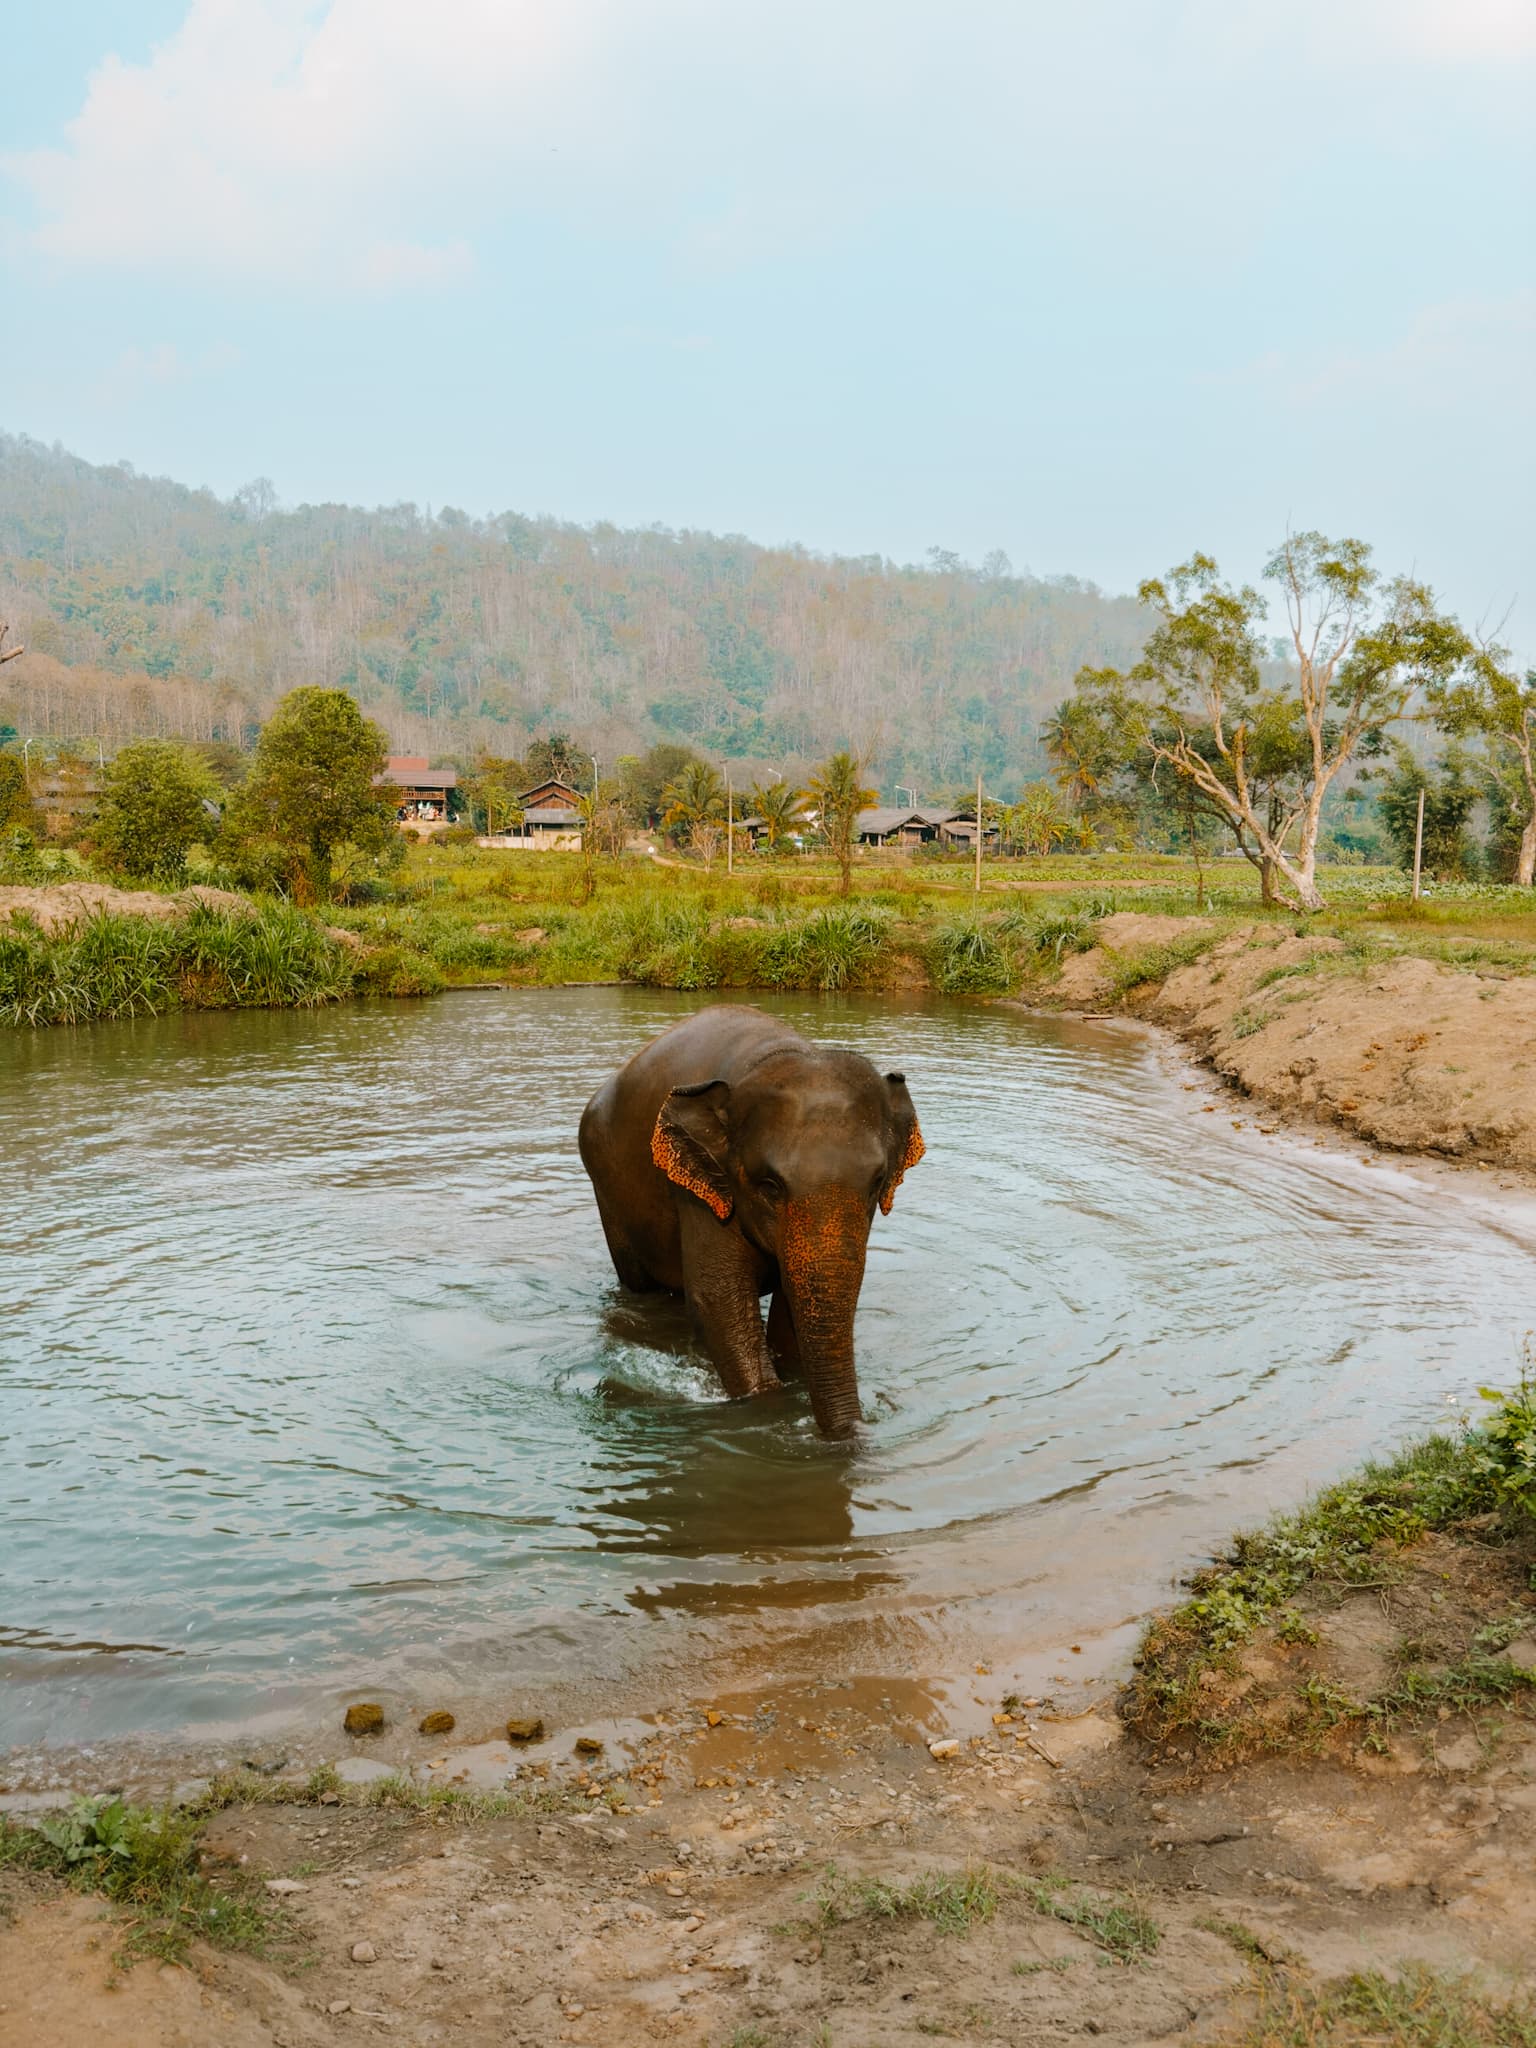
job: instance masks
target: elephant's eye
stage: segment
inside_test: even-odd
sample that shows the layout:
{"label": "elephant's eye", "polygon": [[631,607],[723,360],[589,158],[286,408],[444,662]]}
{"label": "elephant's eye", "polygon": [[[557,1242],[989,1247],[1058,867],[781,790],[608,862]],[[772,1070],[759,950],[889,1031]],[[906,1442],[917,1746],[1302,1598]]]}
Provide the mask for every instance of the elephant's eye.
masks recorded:
{"label": "elephant's eye", "polygon": [[784,1186],[777,1176],[770,1173],[765,1173],[758,1176],[755,1184],[758,1192],[768,1200],[778,1200],[784,1193]]}

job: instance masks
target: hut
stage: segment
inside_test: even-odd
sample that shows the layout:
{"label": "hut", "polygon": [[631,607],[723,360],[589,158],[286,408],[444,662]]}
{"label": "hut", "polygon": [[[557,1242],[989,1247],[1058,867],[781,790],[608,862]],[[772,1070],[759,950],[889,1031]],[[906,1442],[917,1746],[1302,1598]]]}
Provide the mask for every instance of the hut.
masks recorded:
{"label": "hut", "polygon": [[397,793],[397,823],[404,829],[437,831],[449,822],[458,778],[453,769],[431,769],[425,756],[390,756],[383,774],[374,778],[374,787],[391,788]]}

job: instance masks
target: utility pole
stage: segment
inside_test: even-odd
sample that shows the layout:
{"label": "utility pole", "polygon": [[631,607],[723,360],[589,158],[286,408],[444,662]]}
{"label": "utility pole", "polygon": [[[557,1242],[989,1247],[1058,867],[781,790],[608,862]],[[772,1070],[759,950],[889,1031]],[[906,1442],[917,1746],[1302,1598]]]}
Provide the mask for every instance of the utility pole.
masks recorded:
{"label": "utility pole", "polygon": [[976,836],[973,892],[978,906],[981,882],[982,839],[983,823],[983,800],[982,775],[978,770],[976,806]]}
{"label": "utility pole", "polygon": [[1421,786],[1418,796],[1412,891],[1412,899],[1416,904],[1420,899],[1422,855],[1425,799],[1425,789]]}
{"label": "utility pole", "polygon": [[731,771],[727,765],[726,777],[728,822],[727,827],[727,867],[728,875],[733,874],[734,829],[733,790]]}

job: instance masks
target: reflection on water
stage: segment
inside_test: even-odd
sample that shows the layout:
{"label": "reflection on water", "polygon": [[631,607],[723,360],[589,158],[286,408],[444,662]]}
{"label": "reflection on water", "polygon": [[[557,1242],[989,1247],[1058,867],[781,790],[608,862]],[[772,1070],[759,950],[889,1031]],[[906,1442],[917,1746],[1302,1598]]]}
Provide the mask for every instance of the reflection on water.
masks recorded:
{"label": "reflection on water", "polygon": [[789,997],[775,1004],[814,1035],[854,1044],[909,1075],[930,1151],[874,1234],[858,1328],[866,1436],[851,1454],[818,1438],[798,1390],[739,1408],[722,1403],[675,1303],[617,1296],[575,1147],[576,1116],[597,1079],[696,998],[629,989],[510,992],[324,1012],[193,1016],[0,1040],[0,1145],[8,1193],[0,1266],[0,1743],[313,1716],[366,1677],[371,1694],[454,1701],[601,1680],[613,1697],[728,1669],[920,1670],[984,1639],[1048,1646],[1113,1627],[1158,1597],[1204,1545],[1503,1372],[1528,1313],[1529,1242],[1404,1175],[1237,1132],[1178,1087],[1146,1039],[1120,1028],[933,1002]]}

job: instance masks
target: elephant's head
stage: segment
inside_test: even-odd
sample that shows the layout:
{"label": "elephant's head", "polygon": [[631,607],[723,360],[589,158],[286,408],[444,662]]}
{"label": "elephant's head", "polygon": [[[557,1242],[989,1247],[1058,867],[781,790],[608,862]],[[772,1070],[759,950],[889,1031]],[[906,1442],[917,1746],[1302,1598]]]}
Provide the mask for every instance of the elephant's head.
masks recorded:
{"label": "elephant's head", "polygon": [[850,1435],[859,1412],[852,1329],[875,1207],[888,1214],[903,1175],[925,1152],[915,1113],[902,1073],[881,1074],[865,1057],[843,1052],[780,1050],[769,1055],[731,1083],[720,1080],[674,1089],[661,1107],[653,1135],[652,1156],[672,1181],[705,1202],[724,1228],[736,1228],[773,1263],[791,1318],[816,1420],[827,1436]]}

